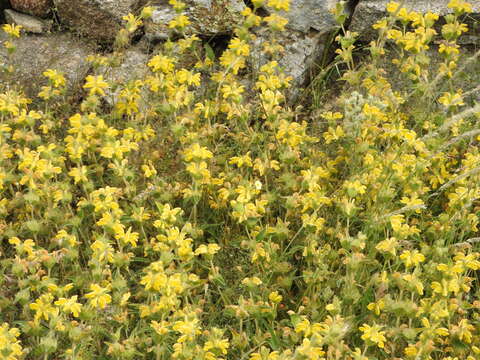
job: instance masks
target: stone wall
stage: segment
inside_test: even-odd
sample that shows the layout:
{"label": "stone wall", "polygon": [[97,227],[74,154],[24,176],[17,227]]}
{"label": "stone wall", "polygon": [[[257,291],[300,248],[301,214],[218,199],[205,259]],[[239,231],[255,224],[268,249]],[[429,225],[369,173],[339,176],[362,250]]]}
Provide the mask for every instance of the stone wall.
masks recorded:
{"label": "stone wall", "polygon": [[[29,74],[25,79],[31,89],[34,84],[42,84],[31,79],[41,79],[41,73],[48,67],[57,67],[67,73],[72,80],[80,78],[88,72],[88,66],[82,56],[95,50],[92,42],[107,48],[111,45],[122,23],[122,17],[131,12],[136,13],[147,3],[154,7],[153,17],[145,24],[141,34],[144,42],[154,44],[167,38],[169,30],[167,25],[174,15],[172,9],[162,0],[14,0],[7,1],[1,0],[0,10],[5,14],[8,21],[22,25],[29,34],[19,39],[19,51],[15,61],[22,74]],[[282,34],[279,40],[287,50],[281,64],[288,74],[292,75],[297,89],[308,81],[310,73],[315,71],[316,61],[324,55],[329,37],[338,30],[331,12],[337,4],[337,0],[291,0],[291,12],[284,14],[289,20],[288,31]],[[186,11],[192,22],[189,31],[205,38],[232,35],[234,27],[241,19],[240,11],[246,6],[242,0],[185,0],[188,5]],[[361,40],[370,41],[376,34],[370,26],[384,16],[387,0],[351,0],[346,8],[350,10],[350,29],[361,33]],[[446,15],[450,10],[447,6],[449,0],[407,0],[405,5],[414,10],[423,12],[431,11]],[[131,68],[137,66],[133,61],[139,61],[138,66],[144,66],[149,57],[145,55],[126,60]],[[465,37],[470,43],[480,43],[480,30],[476,29]],[[63,29],[62,33],[51,31],[53,19],[60,22]],[[473,2],[474,11],[473,18],[480,15],[480,1]],[[259,32],[258,36],[261,42],[263,33]],[[2,48],[0,58],[6,56]],[[263,12],[268,13],[270,9],[266,7]],[[138,53],[138,48],[129,53]]]}

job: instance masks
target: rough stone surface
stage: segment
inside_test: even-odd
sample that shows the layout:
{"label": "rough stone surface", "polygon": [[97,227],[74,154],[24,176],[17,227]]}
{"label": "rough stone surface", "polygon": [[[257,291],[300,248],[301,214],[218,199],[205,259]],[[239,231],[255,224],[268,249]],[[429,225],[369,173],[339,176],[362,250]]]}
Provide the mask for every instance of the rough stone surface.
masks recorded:
{"label": "rough stone surface", "polygon": [[293,0],[290,5],[290,12],[280,14],[289,20],[288,28],[294,30],[304,33],[308,33],[312,31],[321,32],[319,33],[330,32],[336,25],[336,24],[332,15],[331,10],[335,8],[336,0]]}
{"label": "rough stone surface", "polygon": [[144,2],[140,0],[54,0],[55,5],[61,22],[73,30],[102,43],[112,43],[123,22],[122,17],[131,12],[135,12]]}
{"label": "rough stone surface", "polygon": [[[316,64],[323,55],[326,48],[326,38],[330,34],[326,33],[310,32],[307,34],[297,31],[290,30],[276,39],[284,47],[285,51],[283,55],[278,61],[287,76],[293,76],[292,87],[286,92],[290,103],[293,103],[301,93],[300,90],[315,74],[317,65]],[[265,64],[268,60],[262,52],[261,54],[262,43],[267,39],[267,35],[263,29],[258,34],[253,50],[252,58],[257,59],[257,63],[252,66],[258,70],[261,65]]]}
{"label": "rough stone surface", "polygon": [[21,25],[25,31],[35,33],[43,33],[49,31],[50,27],[51,27],[51,23],[33,16],[28,15],[20,13],[10,9],[6,9],[4,12],[6,22],[12,24]]}
{"label": "rough stone surface", "polygon": [[[390,1],[388,0],[360,0],[355,9],[350,27],[350,30],[358,32],[363,40],[370,40],[375,38],[377,34],[376,30],[372,29],[372,25],[382,18],[387,14],[385,10],[386,6]],[[429,11],[443,16],[452,12],[447,6],[450,0],[405,0],[404,7],[422,13]],[[470,1],[472,5],[474,13],[469,15],[466,19],[466,23],[470,23],[472,31],[464,36],[464,42],[474,43],[480,40],[480,29],[473,29],[473,21],[468,21],[475,18],[478,20],[480,17],[480,0]]]}
{"label": "rough stone surface", "polygon": [[[111,105],[117,102],[119,92],[118,85],[121,84],[126,84],[131,81],[139,79],[144,79],[146,75],[149,71],[147,65],[150,57],[138,47],[134,47],[129,49],[122,55],[118,66],[99,69],[101,74],[102,73],[105,79],[110,85],[110,86],[106,99]],[[141,97],[146,99],[146,95]]]}
{"label": "rough stone surface", "polygon": [[51,12],[53,4],[53,0],[10,0],[11,5],[13,9],[30,15],[41,17],[47,17]]}
{"label": "rough stone surface", "polygon": [[[206,36],[230,34],[234,28],[242,19],[240,11],[244,9],[245,5],[241,0],[190,0],[185,2],[188,4],[185,10],[185,14],[189,17],[191,24],[188,30],[193,33]],[[145,34],[149,40],[154,41],[166,39],[171,31],[168,27],[168,23],[177,15],[172,7],[163,1],[154,1],[154,12],[151,20],[146,23],[145,30]]]}
{"label": "rough stone surface", "polygon": [[123,84],[133,79],[142,79],[148,71],[147,63],[149,60],[149,55],[145,53],[138,47],[134,47],[127,50],[121,56],[119,66],[111,67],[102,70],[104,77],[108,82],[113,83],[119,82]]}
{"label": "rough stone surface", "polygon": [[[15,41],[17,49],[13,56],[12,62],[17,71],[14,77],[16,84],[23,86],[28,96],[32,96],[37,94],[41,87],[47,83],[46,78],[42,75],[45,70],[49,68],[64,72],[68,82],[68,87],[73,90],[78,88],[82,83],[90,68],[85,58],[92,51],[88,46],[80,42],[79,39],[73,38],[67,34],[60,34],[56,34],[24,36]],[[5,48],[0,46],[0,62],[7,62],[7,56]],[[8,39],[4,33],[0,33],[0,43]],[[0,81],[7,81],[7,79],[0,75]]]}
{"label": "rough stone surface", "polygon": [[[150,43],[167,39],[173,32],[167,25],[177,14],[165,0],[10,0],[13,8],[19,11],[40,16],[47,16],[53,4],[57,10],[60,21],[74,31],[82,34],[100,43],[112,43],[123,22],[122,17],[129,13],[138,11],[143,6],[148,4],[154,7],[153,18],[147,21],[144,28],[145,36],[143,40]],[[292,0],[290,12],[282,14],[290,20],[286,32],[277,35],[277,39],[285,48],[285,54],[278,62],[292,78],[295,90],[304,85],[314,71],[316,61],[322,56],[327,45],[327,39],[337,28],[331,11],[339,0]],[[15,56],[20,69],[25,72],[28,85],[36,84],[32,79],[49,67],[57,67],[66,71],[68,77],[72,80],[83,78],[86,65],[84,58],[86,54],[84,46],[69,36],[56,34],[51,36],[29,37],[19,40],[19,50]],[[196,34],[203,38],[227,35],[232,35],[235,28],[244,18],[239,14],[249,2],[245,0],[184,0],[187,5],[185,11],[191,22],[186,32]],[[353,13],[349,30],[360,32],[362,40],[370,40],[376,37],[376,32],[370,27],[385,15],[385,6],[391,0],[359,0]],[[111,81],[120,80],[127,81],[136,77],[142,77],[148,55],[136,48],[127,51],[121,65],[104,76]],[[405,6],[419,12],[431,11],[443,15],[451,12],[447,5],[450,0],[405,0]],[[34,32],[46,31],[41,21],[7,9],[9,20],[21,25],[29,31]],[[480,43],[480,28],[474,28],[472,18],[480,19],[480,1],[471,1],[475,13],[466,18],[472,30],[462,38],[463,43]],[[268,60],[258,51],[260,42],[266,39],[265,30],[258,30],[258,43],[254,50],[257,64],[253,64],[254,68]],[[8,7],[7,0],[0,0],[0,9]],[[270,13],[272,9],[265,7],[264,11]],[[357,1],[352,0],[348,2],[351,6]]]}
{"label": "rough stone surface", "polygon": [[321,58],[325,49],[325,38],[322,34],[308,35],[300,33],[291,32],[281,40],[285,48],[285,54],[279,62],[281,66],[283,66],[287,74],[293,77],[295,87],[305,85],[306,81],[313,75],[316,61]]}
{"label": "rough stone surface", "polygon": [[[315,64],[322,57],[326,47],[326,43],[330,34],[338,29],[331,11],[336,7],[337,0],[297,0],[291,2],[290,11],[281,15],[288,19],[287,31],[279,34],[279,42],[285,47],[285,53],[279,62],[287,74],[293,77],[293,87],[290,95],[294,100],[299,93],[298,89],[304,85],[315,73]],[[268,7],[267,11],[272,11]]]}

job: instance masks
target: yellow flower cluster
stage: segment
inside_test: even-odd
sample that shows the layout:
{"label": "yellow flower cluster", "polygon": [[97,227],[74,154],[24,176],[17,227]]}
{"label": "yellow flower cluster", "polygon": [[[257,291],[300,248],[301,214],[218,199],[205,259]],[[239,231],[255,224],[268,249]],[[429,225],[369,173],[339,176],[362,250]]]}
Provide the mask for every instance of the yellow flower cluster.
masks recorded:
{"label": "yellow flower cluster", "polygon": [[[169,26],[173,38],[159,45],[146,65],[147,75],[126,83],[113,81],[106,75],[139,28],[153,15],[153,7],[127,16],[110,55],[88,57],[94,68],[83,84],[79,103],[71,103],[64,74],[51,68],[44,72],[45,84],[35,99],[28,99],[20,90],[0,85],[0,310],[0,359],[44,358],[76,360],[97,358],[130,359],[226,360],[427,359],[479,359],[480,349],[478,284],[480,203],[479,109],[461,78],[470,61],[459,66],[463,52],[458,41],[467,28],[461,17],[473,9],[466,1],[452,0],[440,27],[437,14],[412,12],[398,2],[387,4],[388,17],[374,25],[380,36],[369,45],[369,61],[356,64],[356,34],[345,30],[338,37],[336,67],[342,74],[335,102],[312,112],[289,106],[292,80],[282,69],[283,42],[277,34],[288,24],[284,13],[297,5],[287,0],[254,0],[240,13],[242,20],[221,55],[192,33],[184,1],[168,0],[176,13]],[[4,44],[13,54],[20,27],[5,25],[9,38]],[[346,21],[345,4],[339,3],[333,15],[341,28]],[[269,38],[257,37],[259,25],[270,29]],[[265,61],[252,73],[260,50]],[[431,61],[431,49],[438,49],[440,61]]]}

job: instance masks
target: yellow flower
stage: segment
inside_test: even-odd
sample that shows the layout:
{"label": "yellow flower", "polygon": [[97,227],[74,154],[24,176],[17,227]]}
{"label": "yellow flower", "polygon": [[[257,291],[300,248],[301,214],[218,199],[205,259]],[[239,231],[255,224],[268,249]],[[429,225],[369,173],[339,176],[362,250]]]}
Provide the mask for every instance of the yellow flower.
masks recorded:
{"label": "yellow flower", "polygon": [[206,160],[211,158],[213,157],[213,153],[209,151],[207,147],[202,147],[197,143],[195,143],[190,146],[184,150],[184,160],[187,162],[202,160]]}
{"label": "yellow flower", "polygon": [[274,9],[278,11],[283,10],[288,12],[290,9],[290,0],[268,0],[268,6],[273,7]]}
{"label": "yellow flower", "polygon": [[449,332],[447,328],[442,328],[444,327],[440,328],[439,328],[435,330],[436,334],[440,335],[441,336],[449,336]]}
{"label": "yellow flower", "polygon": [[468,31],[468,27],[466,24],[462,23],[455,22],[453,23],[448,23],[442,26],[442,34],[446,40],[450,40],[449,41],[457,39],[461,34]]}
{"label": "yellow flower", "polygon": [[340,139],[341,138],[345,136],[345,133],[342,127],[338,125],[335,129],[333,127],[329,127],[327,132],[324,132],[323,135],[326,144],[329,144]]}
{"label": "yellow flower", "polygon": [[66,81],[64,76],[56,70],[48,69],[42,74],[49,79],[54,87],[57,88],[65,86]]}
{"label": "yellow flower", "polygon": [[[246,66],[245,59],[244,57],[236,55],[234,51],[229,49],[222,53],[220,59],[220,63],[224,68],[232,70],[233,74],[237,74],[239,70]],[[223,72],[214,73],[211,78],[215,81],[220,82],[224,82],[225,76]]]}
{"label": "yellow flower", "polygon": [[389,218],[391,226],[396,236],[403,238],[410,235],[418,234],[420,230],[415,226],[409,226],[409,225],[405,223],[405,218],[403,214],[396,214],[398,215],[393,215]]}
{"label": "yellow flower", "polygon": [[162,261],[158,261],[153,263],[149,267],[150,271],[147,271],[146,275],[141,278],[140,284],[144,285],[146,290],[160,291],[162,289],[167,285],[168,281],[168,277],[164,274],[163,265]]}
{"label": "yellow flower", "polygon": [[150,6],[145,6],[142,10],[140,16],[143,19],[148,19],[152,17],[154,11],[154,7]]}
{"label": "yellow flower", "polygon": [[461,319],[457,325],[453,325],[452,328],[451,333],[461,341],[465,343],[470,344],[472,341],[473,336],[472,332],[476,333],[476,327],[471,324],[470,324],[468,319]]}
{"label": "yellow flower", "polygon": [[378,316],[380,315],[381,310],[383,310],[385,306],[385,303],[383,299],[380,299],[379,301],[372,303],[370,303],[367,307],[367,309],[373,312]]}
{"label": "yellow flower", "polygon": [[387,239],[382,241],[376,245],[376,250],[392,254],[390,255],[396,256],[396,249],[398,245],[398,241],[395,237],[391,237]]}
{"label": "yellow flower", "polygon": [[467,268],[475,271],[480,269],[480,261],[477,260],[479,256],[479,253],[473,253],[466,255],[460,252],[455,254],[454,260],[455,260],[457,264]]}
{"label": "yellow flower", "polygon": [[373,29],[379,30],[383,30],[387,28],[388,24],[387,19],[385,18],[383,19],[378,21],[374,24],[372,26]]}
{"label": "yellow flower", "polygon": [[297,352],[303,356],[305,358],[309,360],[319,360],[324,359],[323,355],[325,355],[325,353],[320,346],[314,346],[314,342],[309,339],[305,338],[300,346],[297,347]]}
{"label": "yellow flower", "polygon": [[97,308],[104,309],[107,305],[107,304],[111,303],[111,296],[108,294],[109,290],[110,292],[109,287],[101,287],[100,285],[96,284],[91,284],[90,287],[91,292],[84,295],[88,300],[89,298],[89,303],[92,307]]}
{"label": "yellow flower", "polygon": [[157,173],[157,172],[150,160],[148,164],[146,164],[142,165],[141,168],[144,172],[144,176],[147,178],[149,178],[156,175]]}
{"label": "yellow flower", "polygon": [[174,9],[178,12],[179,12],[183,11],[186,6],[186,4],[181,1],[177,0],[169,0],[169,4],[172,5]]}
{"label": "yellow flower", "polygon": [[224,85],[221,89],[222,95],[223,93],[223,98],[226,99],[230,98],[234,101],[238,101],[237,102],[241,99],[241,95],[244,91],[244,86],[242,85],[238,85],[237,83],[233,83],[229,85]]}
{"label": "yellow flower", "polygon": [[132,228],[130,226],[126,232],[125,231],[124,226],[121,224],[115,224],[121,226],[114,226],[115,236],[116,239],[121,241],[124,244],[128,244],[130,243],[132,247],[136,247],[139,236],[139,233],[135,232],[132,232]]}
{"label": "yellow flower", "polygon": [[[227,355],[228,349],[230,345],[228,340],[224,339],[214,338],[213,340],[209,340],[205,342],[203,349],[204,351],[208,351],[212,349],[218,349],[223,355]],[[215,332],[215,327],[214,330]]]}
{"label": "yellow flower", "polygon": [[367,324],[363,324],[363,326],[359,327],[359,330],[363,332],[363,334],[361,338],[366,341],[375,344],[380,348],[384,348],[385,342],[386,340],[384,331],[380,331],[382,328],[382,326],[376,325],[371,326]]}
{"label": "yellow flower", "polygon": [[424,22],[426,27],[432,27],[439,18],[439,17],[437,14],[429,12],[428,11],[425,15],[424,13],[423,20]]}
{"label": "yellow flower", "polygon": [[58,314],[58,310],[52,305],[53,297],[51,294],[44,294],[33,303],[29,305],[30,309],[35,310],[35,321],[39,321],[43,317],[47,321],[49,320],[50,316],[54,316]]}
{"label": "yellow flower", "polygon": [[406,267],[418,266],[420,263],[425,261],[425,256],[422,254],[417,250],[409,251],[411,250],[406,250],[400,255],[400,259],[403,260],[404,263]]}
{"label": "yellow flower", "polygon": [[415,345],[408,345],[404,350],[405,355],[412,358],[416,356],[418,352],[417,347],[416,349]]}
{"label": "yellow flower", "polygon": [[169,326],[168,322],[164,321],[159,322],[155,321],[151,321],[150,326],[154,329],[157,334],[162,335],[162,336],[166,334],[170,331],[168,327]]}
{"label": "yellow flower", "polygon": [[248,287],[253,287],[258,286],[264,283],[257,277],[253,277],[251,278],[247,277],[242,280],[242,284]]}
{"label": "yellow flower", "polygon": [[464,105],[464,104],[461,92],[454,93],[450,93],[446,92],[438,99],[438,102],[448,108],[454,106],[460,106]]}
{"label": "yellow flower", "polygon": [[419,279],[418,277],[413,274],[406,274],[402,276],[402,280],[406,281],[407,285],[410,289],[415,290],[419,295],[423,295],[424,291],[424,287],[422,283]]}
{"label": "yellow flower", "polygon": [[20,36],[20,31],[22,28],[22,26],[21,25],[9,24],[4,24],[2,28],[4,32],[13,37],[19,38]]}
{"label": "yellow flower", "polygon": [[74,178],[74,182],[75,184],[83,182],[88,182],[87,173],[88,175],[88,170],[86,166],[83,166],[79,167],[75,167],[71,169],[68,173],[68,175]]}
{"label": "yellow flower", "polygon": [[148,65],[152,70],[154,72],[160,71],[166,74],[173,72],[174,68],[175,68],[174,63],[174,59],[171,58],[163,55],[155,55],[148,63]]}
{"label": "yellow flower", "polygon": [[233,164],[237,165],[238,168],[241,168],[243,166],[248,167],[252,167],[253,165],[250,155],[250,152],[248,152],[248,153],[242,156],[237,156],[230,158],[229,163],[229,164]]}
{"label": "yellow flower", "polygon": [[335,121],[343,118],[343,115],[339,112],[335,112],[327,111],[329,112],[325,112],[320,115],[323,118],[328,121]]}
{"label": "yellow flower", "polygon": [[386,9],[390,14],[397,12],[400,6],[401,5],[397,2],[392,1],[387,4]]}
{"label": "yellow flower", "polygon": [[104,81],[103,76],[101,75],[96,76],[90,75],[86,77],[86,83],[83,87],[86,89],[90,89],[90,95],[95,95],[97,94],[104,97],[105,93],[104,89],[108,88],[108,83]]}
{"label": "yellow flower", "polygon": [[285,18],[277,14],[274,13],[269,16],[264,18],[264,19],[268,24],[272,30],[277,31],[283,31],[288,23],[288,19]]}
{"label": "yellow flower", "polygon": [[185,69],[180,69],[176,74],[177,81],[181,84],[185,84],[199,86],[200,84],[201,77],[200,73],[194,73]]}
{"label": "yellow flower", "polygon": [[346,189],[349,196],[354,197],[358,195],[359,194],[365,194],[366,192],[366,186],[362,184],[359,180],[354,180],[356,181],[345,181],[344,186]]}
{"label": "yellow flower", "polygon": [[228,48],[233,50],[237,56],[248,56],[250,53],[250,48],[246,41],[242,40],[237,37],[234,37],[230,42],[228,46]]}
{"label": "yellow flower", "polygon": [[190,24],[189,18],[187,16],[183,15],[178,15],[178,16],[169,22],[169,28],[176,28],[180,30],[184,28],[188,25]]}
{"label": "yellow flower", "polygon": [[70,313],[75,317],[79,317],[79,314],[81,310],[82,304],[78,303],[77,300],[77,295],[76,295],[68,299],[66,298],[60,298],[59,300],[55,301],[55,305],[60,306],[64,312],[69,313]]}
{"label": "yellow flower", "polygon": [[21,344],[18,338],[20,335],[20,331],[16,328],[10,328],[10,325],[7,323],[2,323],[0,326],[0,355],[2,360],[16,360],[23,359],[23,352]]}
{"label": "yellow flower", "polygon": [[261,17],[255,14],[251,8],[249,7],[245,7],[243,11],[242,10],[241,15],[245,17],[244,24],[245,26],[249,28],[255,26],[259,26],[261,22]]}
{"label": "yellow flower", "polygon": [[399,201],[404,204],[408,207],[413,207],[417,208],[415,210],[416,213],[420,213],[420,208],[424,208],[424,204],[423,200],[419,199],[417,195],[415,194],[409,197],[401,197],[403,198]]}
{"label": "yellow flower", "polygon": [[197,318],[189,319],[188,320],[187,315],[184,321],[176,321],[173,325],[172,330],[179,332],[183,335],[178,338],[177,343],[182,343],[186,341],[192,341],[196,335],[201,334],[200,327],[200,323]]}
{"label": "yellow flower", "polygon": [[473,11],[470,3],[460,0],[451,0],[448,5],[448,8],[450,8],[454,10],[457,14],[470,13]]}
{"label": "yellow flower", "polygon": [[138,28],[138,27],[142,25],[143,23],[141,19],[134,16],[134,15],[130,13],[127,15],[123,16],[123,21],[124,19],[127,23],[126,27],[128,32],[131,33],[135,32]]}
{"label": "yellow flower", "polygon": [[283,298],[278,292],[279,291],[274,291],[269,294],[269,300],[273,302],[274,303],[279,303],[281,302]]}

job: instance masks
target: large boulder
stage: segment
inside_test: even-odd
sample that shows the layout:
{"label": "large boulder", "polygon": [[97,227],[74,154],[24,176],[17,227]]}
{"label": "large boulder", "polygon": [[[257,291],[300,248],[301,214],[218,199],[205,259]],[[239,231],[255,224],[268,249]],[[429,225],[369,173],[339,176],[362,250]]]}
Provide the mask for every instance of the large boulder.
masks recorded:
{"label": "large boulder", "polygon": [[[205,36],[226,35],[231,34],[235,26],[241,22],[242,18],[240,13],[245,6],[244,2],[240,0],[230,0],[226,2],[218,0],[186,0],[187,6],[185,10],[185,15],[189,17],[191,24],[188,28],[188,31],[196,34]],[[155,1],[153,6],[154,10],[151,20],[147,21],[145,27],[145,35],[149,41],[165,40],[171,32],[167,25],[177,15],[171,6],[165,1]]]}
{"label": "large boulder", "polygon": [[10,0],[11,5],[14,10],[31,15],[41,17],[47,17],[51,12],[53,5],[53,0]]}
{"label": "large boulder", "polygon": [[[360,0],[355,9],[350,26],[350,30],[358,32],[361,39],[366,41],[374,39],[377,35],[376,30],[372,29],[372,25],[387,15],[386,6],[391,0]],[[443,16],[453,12],[448,6],[450,0],[405,0],[404,5],[407,9],[422,13],[431,12]],[[465,20],[470,26],[470,32],[463,37],[464,41],[471,43],[475,43],[480,41],[480,29],[476,26],[472,20],[480,18],[480,0],[469,1],[472,6],[474,13],[466,17]]]}
{"label": "large boulder", "polygon": [[41,33],[48,32],[51,27],[51,22],[29,15],[17,12],[11,9],[7,9],[4,11],[5,19],[6,23],[19,25],[22,26],[22,30],[27,32],[36,33]]}
{"label": "large boulder", "polygon": [[[318,71],[318,64],[323,56],[328,47],[327,44],[330,33],[322,33],[315,31],[310,31],[306,33],[289,29],[276,38],[277,42],[284,47],[284,51],[281,57],[278,61],[287,76],[291,76],[293,80],[291,90],[287,93],[291,101],[295,101],[300,94],[300,89],[310,81],[315,76]],[[251,61],[254,68],[258,70],[260,66],[270,61],[261,51],[263,42],[268,40],[268,32],[264,30],[257,32],[257,39],[255,42]]]}
{"label": "large boulder", "polygon": [[[306,34],[312,31],[323,33],[331,31],[336,25],[331,10],[335,8],[337,0],[295,0],[290,3],[290,12],[281,12],[281,15],[289,19],[288,28]],[[267,7],[267,11],[271,11]]]}
{"label": "large boulder", "polygon": [[117,33],[121,27],[123,22],[122,18],[130,12],[134,12],[147,1],[141,0],[53,0],[61,22],[66,25],[72,30],[97,41],[101,43],[109,43],[113,42]]}
{"label": "large boulder", "polygon": [[[338,30],[338,26],[335,21],[332,11],[336,6],[337,0],[297,0],[291,2],[290,11],[282,14],[289,20],[286,31],[281,34],[279,38],[280,42],[285,48],[285,54],[279,62],[284,68],[287,74],[293,77],[294,90],[302,86],[315,75],[318,60],[323,56],[325,51],[328,51],[328,40],[331,34]],[[299,93],[294,92],[293,97]]]}
{"label": "large boulder", "polygon": [[[89,71],[90,66],[86,61],[86,57],[92,50],[78,39],[66,34],[56,34],[24,36],[15,40],[17,48],[13,56],[10,60],[16,71],[12,79],[6,75],[0,74],[0,82],[6,82],[11,81],[15,84],[21,86],[29,96],[35,96],[39,91],[41,87],[47,83],[43,73],[47,68],[55,69],[64,73],[68,82],[68,86],[70,90],[76,90],[83,82],[83,80]],[[0,49],[0,64],[8,61],[6,50],[3,46]],[[0,33],[0,43],[8,39],[4,33]]]}
{"label": "large boulder", "polygon": [[[142,50],[140,46],[136,46],[128,49],[122,54],[118,55],[116,66],[101,67],[98,72],[103,75],[105,80],[110,84],[109,88],[107,92],[106,100],[111,106],[118,102],[120,92],[123,87],[128,86],[129,82],[141,79],[145,79],[149,71],[147,64],[149,60],[149,55]],[[144,92],[142,95],[142,105],[147,99],[148,93]]]}

